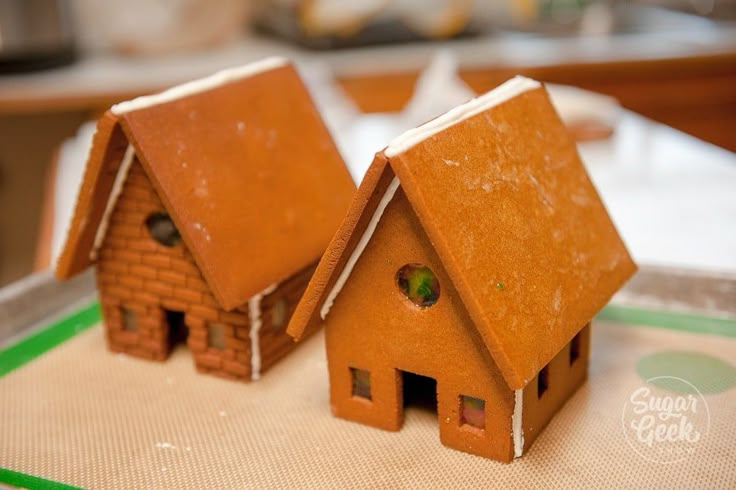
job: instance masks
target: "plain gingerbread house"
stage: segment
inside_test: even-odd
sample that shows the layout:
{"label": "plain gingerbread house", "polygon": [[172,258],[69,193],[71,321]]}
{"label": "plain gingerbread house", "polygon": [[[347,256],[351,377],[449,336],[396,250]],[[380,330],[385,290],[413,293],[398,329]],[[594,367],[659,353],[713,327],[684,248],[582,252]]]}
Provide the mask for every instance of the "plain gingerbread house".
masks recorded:
{"label": "plain gingerbread house", "polygon": [[272,58],[177,87],[157,95],[140,98],[113,106],[99,121],[66,241],[56,266],[57,277],[67,278],[94,264],[109,348],[116,351],[156,360],[166,359],[175,343],[185,339],[199,371],[242,380],[254,379],[295,346],[285,332],[286,324],[318,260],[345,213],[355,187],[332,140],[295,69],[283,59]]}
{"label": "plain gingerbread house", "polygon": [[558,409],[587,378],[591,319],[636,269],[577,154],[575,144],[555,112],[541,83],[519,77],[401,136],[378,153],[358,191],[347,216],[320,263],[288,327],[295,339],[325,325],[332,411],[338,416],[388,430],[399,430],[403,420],[403,396],[435,379],[440,439],[446,446],[505,462],[522,455]]}

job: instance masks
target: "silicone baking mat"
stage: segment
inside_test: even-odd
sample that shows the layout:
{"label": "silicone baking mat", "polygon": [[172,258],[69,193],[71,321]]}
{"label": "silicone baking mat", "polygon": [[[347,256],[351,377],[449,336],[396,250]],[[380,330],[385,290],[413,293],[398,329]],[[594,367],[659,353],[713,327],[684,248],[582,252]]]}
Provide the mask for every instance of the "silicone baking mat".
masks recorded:
{"label": "silicone baking mat", "polygon": [[[323,335],[315,335],[256,383],[244,384],[197,374],[186,349],[180,346],[166,363],[149,362],[107,352],[94,306],[0,354],[0,422],[0,482],[29,487],[150,488],[314,488],[379,487],[404,488],[455,487],[619,487],[689,487],[734,488],[736,484],[736,368],[736,325],[730,319],[715,326],[722,334],[707,334],[682,330],[699,322],[697,318],[686,318],[670,329],[626,325],[616,320],[595,322],[589,381],[571,398],[524,457],[506,465],[443,447],[439,442],[436,413],[408,406],[402,431],[387,432],[334,418],[330,414]],[[688,415],[699,437],[695,442],[661,443],[657,452],[635,437],[627,426],[631,421],[632,397],[639,388],[648,388],[656,395],[685,396],[677,386],[657,385],[660,377],[685,379],[698,389],[690,393],[698,400],[697,415],[680,406],[680,416]],[[625,310],[608,310],[608,318],[628,316]],[[68,337],[72,337],[29,362],[25,362]],[[629,317],[647,320],[629,311]]]}

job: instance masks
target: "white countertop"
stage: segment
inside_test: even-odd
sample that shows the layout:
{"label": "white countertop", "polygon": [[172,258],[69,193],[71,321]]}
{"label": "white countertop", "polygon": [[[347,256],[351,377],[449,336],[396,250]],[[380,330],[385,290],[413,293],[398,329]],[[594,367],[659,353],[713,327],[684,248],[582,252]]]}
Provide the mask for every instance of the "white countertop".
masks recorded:
{"label": "white countertop", "polygon": [[629,112],[624,112],[613,137],[606,141],[584,143],[579,146],[582,158],[612,217],[636,261],[641,264],[703,269],[713,272],[736,273],[736,154]]}

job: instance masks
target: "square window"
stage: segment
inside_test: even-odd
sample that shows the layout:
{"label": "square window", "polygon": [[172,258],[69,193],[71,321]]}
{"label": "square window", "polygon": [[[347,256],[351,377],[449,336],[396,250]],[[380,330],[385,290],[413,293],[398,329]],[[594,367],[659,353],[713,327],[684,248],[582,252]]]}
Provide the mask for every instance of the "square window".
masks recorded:
{"label": "square window", "polygon": [[281,330],[286,325],[287,315],[287,304],[286,300],[282,298],[275,302],[271,309],[271,325],[274,330]]}
{"label": "square window", "polygon": [[537,384],[537,390],[538,398],[541,398],[548,388],[549,380],[549,370],[547,365],[538,373]]}
{"label": "square window", "polygon": [[225,326],[220,323],[209,323],[207,330],[207,338],[209,346],[218,349],[225,349]]}
{"label": "square window", "polygon": [[128,331],[133,332],[137,331],[138,327],[137,316],[135,312],[131,309],[126,307],[121,307],[120,310],[122,327],[124,331]]}
{"label": "square window", "polygon": [[569,364],[572,365],[580,356],[581,333],[580,332],[574,336],[570,343],[569,356]]}
{"label": "square window", "polygon": [[352,396],[363,398],[368,400],[372,400],[371,392],[370,371],[354,368],[350,368],[352,383]]}
{"label": "square window", "polygon": [[470,396],[462,395],[460,397],[460,425],[468,425],[483,430],[485,429],[485,401],[482,399]]}

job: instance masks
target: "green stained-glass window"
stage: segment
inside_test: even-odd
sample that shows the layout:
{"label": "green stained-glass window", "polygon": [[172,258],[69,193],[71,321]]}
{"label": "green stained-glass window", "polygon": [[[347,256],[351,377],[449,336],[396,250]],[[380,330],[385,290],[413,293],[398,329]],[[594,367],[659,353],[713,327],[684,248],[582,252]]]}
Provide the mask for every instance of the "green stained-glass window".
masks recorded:
{"label": "green stained-glass window", "polygon": [[420,307],[427,307],[436,303],[439,297],[440,291],[440,287],[439,282],[432,270],[424,265],[415,263],[405,265],[398,271],[396,276],[398,287],[406,297],[416,305]]}

